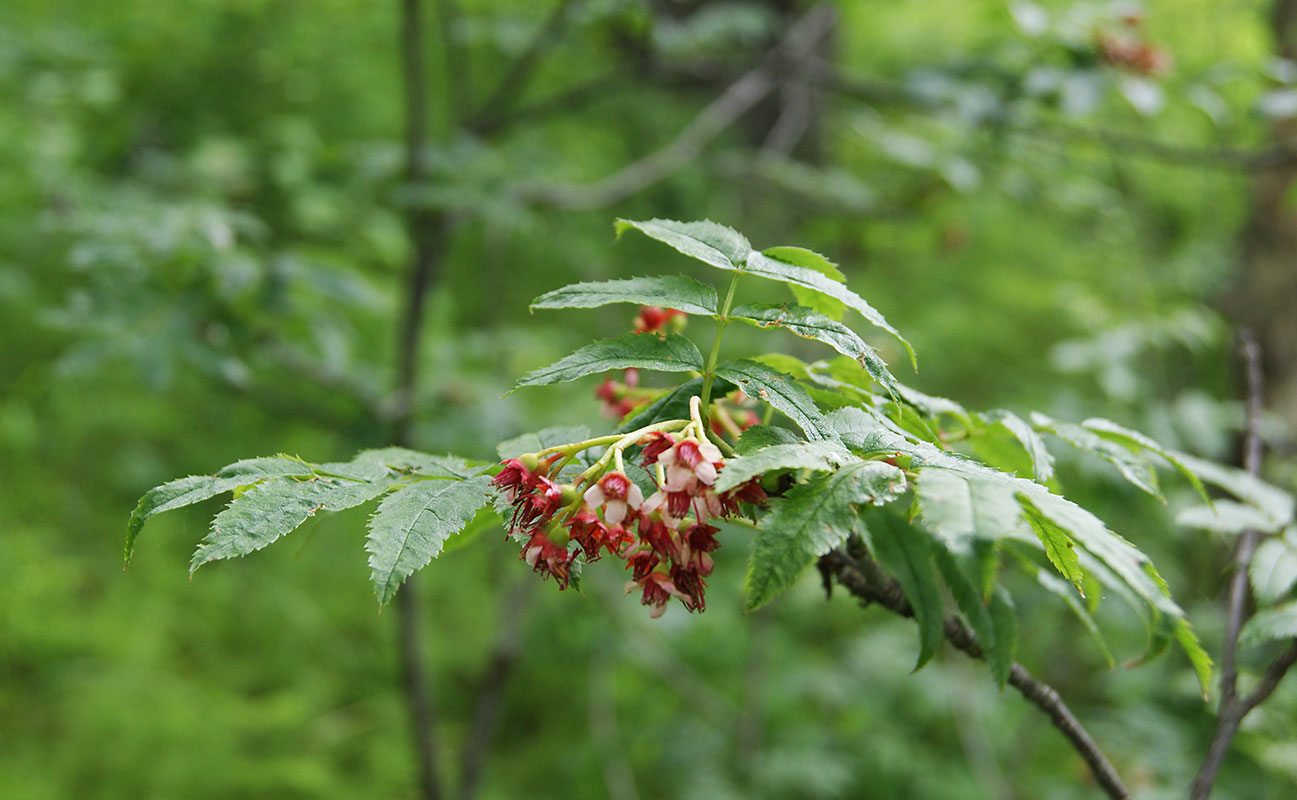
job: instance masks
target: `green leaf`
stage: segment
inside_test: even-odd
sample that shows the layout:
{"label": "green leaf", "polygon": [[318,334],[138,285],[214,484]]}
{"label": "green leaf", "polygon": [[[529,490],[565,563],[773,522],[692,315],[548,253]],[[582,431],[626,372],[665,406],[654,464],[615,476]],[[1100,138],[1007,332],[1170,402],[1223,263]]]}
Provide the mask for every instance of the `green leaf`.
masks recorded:
{"label": "green leaf", "polygon": [[992,664],[993,673],[997,675],[1003,674],[1007,676],[1011,670],[1016,653],[1017,636],[1016,613],[1009,593],[1001,586],[997,586],[990,599],[989,610],[992,626],[995,632],[996,650]]}
{"label": "green leaf", "polygon": [[724,362],[715,369],[717,375],[730,381],[750,397],[761,400],[784,414],[800,428],[809,439],[832,439],[838,437],[806,392],[791,376],[773,370],[761,363],[749,360]]}
{"label": "green leaf", "polygon": [[[634,416],[622,422],[615,432],[626,433],[659,422],[676,419],[688,419],[690,412],[689,406],[691,398],[701,394],[703,378],[694,378],[667,392]],[[713,385],[713,397],[719,397],[734,390],[734,386],[727,381],[718,379]]]}
{"label": "green leaf", "polygon": [[1270,605],[1277,601],[1289,591],[1297,580],[1297,528],[1288,528],[1282,536],[1269,539],[1261,543],[1255,552],[1249,566],[1249,574],[1254,595],[1260,605]]}
{"label": "green leaf", "polygon": [[1212,673],[1213,665],[1211,657],[1202,646],[1195,632],[1185,619],[1176,619],[1175,624],[1175,638],[1188,658],[1199,681],[1204,700],[1208,698],[1212,681]]}
{"label": "green leaf", "polygon": [[936,652],[943,635],[944,606],[936,572],[930,540],[919,530],[890,514],[869,514],[866,521],[871,548],[880,565],[899,581],[913,609],[920,631],[920,651],[914,670],[921,668]]}
{"label": "green leaf", "polygon": [[1206,490],[1198,476],[1186,465],[1176,452],[1162,446],[1150,437],[1106,419],[1092,418],[1082,421],[1081,426],[1094,432],[1100,436],[1122,444],[1132,449],[1142,449],[1153,453],[1165,460],[1184,477],[1202,497],[1210,503]]}
{"label": "green leaf", "polygon": [[1034,476],[1038,482],[1045,483],[1052,477],[1054,460],[1040,436],[1023,420],[1013,413],[1003,410],[993,410],[979,415],[993,429],[1002,430],[1018,442],[1030,459]]}
{"label": "green leaf", "polygon": [[735,446],[736,452],[740,455],[750,455],[761,449],[777,445],[795,444],[801,442],[792,432],[784,428],[768,425],[754,425],[743,432]]}
{"label": "green leaf", "polygon": [[310,467],[300,460],[284,457],[264,457],[243,460],[227,466],[212,476],[189,476],[170,481],[152,489],[141,498],[130,516],[124,554],[125,561],[129,562],[138,536],[146,520],[154,515],[198,503],[220,494],[270,478],[293,475],[303,477],[311,475]]}
{"label": "green leaf", "polygon": [[547,428],[538,432],[528,433],[500,442],[496,447],[497,453],[502,461],[518,457],[527,453],[534,453],[547,448],[590,439],[589,427],[582,425],[576,426],[559,426]]}
{"label": "green leaf", "polygon": [[1287,640],[1297,637],[1297,601],[1290,601],[1281,605],[1261,610],[1246,623],[1240,634],[1239,644],[1248,646],[1276,640]]}
{"label": "green leaf", "polygon": [[436,456],[399,447],[389,447],[377,449],[365,450],[358,454],[352,463],[357,465],[376,464],[399,471],[410,472],[426,477],[463,479],[482,472],[488,465],[474,462],[455,456]]}
{"label": "green leaf", "polygon": [[387,491],[392,484],[388,481],[355,481],[326,478],[299,481],[292,478],[281,478],[256,484],[238,496],[214,518],[210,531],[193,555],[190,564],[190,574],[208,562],[240,556],[262,549],[293,530],[319,511],[338,511],[353,507],[373,499]]}
{"label": "green leaf", "polygon": [[856,458],[840,444],[831,440],[777,445],[759,450],[752,454],[729,459],[720,472],[714,487],[717,492],[725,492],[765,473],[778,470],[805,469],[815,471],[830,471]]}
{"label": "green leaf", "polygon": [[1110,530],[1094,515],[1062,497],[1049,492],[1039,485],[1020,480],[1024,493],[1037,513],[1050,520],[1070,535],[1076,544],[1086,549],[1133,590],[1142,601],[1157,610],[1176,618],[1183,618],[1183,611],[1165,593],[1165,584],[1153,569],[1148,557],[1123,538]]}
{"label": "green leaf", "polygon": [[1265,533],[1274,533],[1284,524],[1255,506],[1228,500],[1217,500],[1211,505],[1195,506],[1187,508],[1176,516],[1176,524],[1191,528],[1211,531],[1224,534],[1238,534],[1245,530],[1254,530]]}
{"label": "green leaf", "polygon": [[802,306],[770,305],[743,305],[732,311],[731,317],[762,328],[775,327],[783,328],[798,336],[824,343],[863,366],[870,377],[894,396],[896,382],[882,358],[850,328],[817,311]]}
{"label": "green leaf", "polygon": [[1294,497],[1289,493],[1267,483],[1245,471],[1199,458],[1173,450],[1173,455],[1186,467],[1205,482],[1221,488],[1262,511],[1274,524],[1275,529],[1285,526],[1293,521],[1294,509]]}
{"label": "green leaf", "polygon": [[421,481],[386,496],[370,520],[366,548],[370,555],[371,577],[380,605],[387,603],[409,575],[426,565],[440,553],[447,539],[463,530],[488,502],[490,494],[488,476],[479,476],[461,481]]}
{"label": "green leaf", "polygon": [[1032,419],[1038,428],[1054,435],[1080,450],[1091,453],[1115,466],[1124,478],[1139,489],[1165,501],[1158,486],[1157,475],[1151,464],[1143,457],[1122,445],[1105,438],[1082,426],[1052,420],[1042,414],[1033,414]]}
{"label": "green leaf", "polygon": [[715,315],[718,310],[718,298],[715,288],[683,275],[658,276],[573,284],[547,293],[532,301],[531,309],[593,308],[616,303],[626,303],[673,308],[687,314],[702,315]]}
{"label": "green leaf", "polygon": [[902,400],[908,405],[914,407],[926,417],[937,418],[943,415],[950,415],[967,428],[972,428],[973,424],[971,416],[963,406],[953,400],[926,394],[906,385],[900,384],[897,388]]}
{"label": "green leaf", "polygon": [[[818,253],[803,248],[786,246],[769,248],[764,252],[768,256],[794,265],[814,270],[840,283],[845,283],[845,276],[834,263]],[[842,302],[819,292],[799,285],[789,285],[790,289],[799,304],[810,308],[838,321],[842,319],[847,306]]]}
{"label": "green leaf", "polygon": [[687,337],[673,333],[664,338],[649,334],[629,333],[615,339],[601,340],[585,346],[551,365],[532,371],[518,381],[513,389],[570,381],[592,374],[633,367],[668,372],[699,371],[704,367],[703,358],[695,345]]}
{"label": "green leaf", "polygon": [[1018,493],[1017,498],[1020,502],[1026,519],[1042,543],[1049,561],[1076,589],[1083,598],[1085,576],[1079,562],[1074,543],[1068,532],[1049,517],[1039,511],[1026,493]]}
{"label": "green leaf", "polygon": [[1012,484],[982,476],[972,475],[945,468],[925,467],[917,471],[916,496],[922,521],[926,528],[951,551],[960,555],[970,555],[975,540],[992,541],[1007,537],[1028,538],[1020,506]]}
{"label": "green leaf", "polygon": [[628,228],[635,228],[651,238],[664,242],[683,254],[723,270],[738,270],[743,266],[752,251],[747,239],[734,230],[710,221],[692,222],[683,222],[661,219],[642,221],[618,219],[614,225],[619,238]]}
{"label": "green leaf", "polygon": [[792,488],[785,497],[772,500],[771,511],[761,519],[744,580],[745,610],[752,611],[764,605],[792,584],[807,566],[817,557],[840,545],[859,524],[853,505],[886,502],[905,489],[904,473],[892,466],[879,462],[855,462],[827,475],[817,477]]}
{"label": "green leaf", "polygon": [[1097,644],[1110,669],[1115,666],[1115,659],[1097,624],[1086,606],[1068,583],[1044,569],[1036,569],[1034,573],[1039,584],[1059,598],[1069,607]]}
{"label": "green leaf", "polygon": [[892,335],[903,345],[913,364],[917,364],[913,348],[910,344],[878,311],[852,290],[815,269],[789,262],[778,257],[783,248],[772,248],[762,253],[751,253],[742,272],[812,290],[842,303],[861,314],[867,321]]}
{"label": "green leaf", "polygon": [[997,636],[997,626],[993,623],[989,604],[1003,601],[998,594],[992,592],[989,602],[985,602],[977,584],[968,574],[957,557],[939,543],[935,543],[932,548],[935,562],[959,609],[978,638],[997,686],[1002,688],[1006,684],[1013,661],[1012,644],[1006,653]]}

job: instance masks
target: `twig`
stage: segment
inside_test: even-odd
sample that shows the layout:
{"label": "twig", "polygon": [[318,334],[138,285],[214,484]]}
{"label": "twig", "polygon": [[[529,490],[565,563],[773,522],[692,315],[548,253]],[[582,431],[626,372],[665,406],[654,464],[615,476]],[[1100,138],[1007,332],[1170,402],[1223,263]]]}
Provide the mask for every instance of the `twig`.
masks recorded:
{"label": "twig", "polygon": [[[436,242],[446,230],[446,217],[415,206],[407,210],[407,230],[414,249],[407,279],[405,306],[397,331],[395,405],[392,422],[392,440],[399,445],[408,445],[413,421],[413,393],[417,386],[422,324],[427,293],[437,271]],[[398,638],[402,658],[404,683],[420,777],[422,800],[439,800],[441,791],[435,731],[435,709],[425,686],[426,673],[421,644],[421,618],[415,576],[410,576],[397,596]],[[420,0],[402,0],[400,40],[404,93],[406,178],[415,187],[427,179],[426,128],[427,104]]]}
{"label": "twig", "polygon": [[757,67],[742,76],[706,107],[669,144],[603,179],[584,185],[523,185],[516,190],[519,199],[525,202],[571,210],[600,208],[613,204],[667,177],[699,156],[707,144],[736,121],[777,86],[779,65],[801,61],[810,56],[818,43],[831,29],[836,20],[836,14],[830,6],[819,5],[804,14],[790,29],[785,37]]}
{"label": "twig", "polygon": [[[1042,710],[1069,741],[1090,768],[1098,784],[1114,800],[1124,800],[1130,796],[1115,769],[1054,688],[1031,675],[1025,668],[1016,662],[1011,665],[1008,683]],[[867,555],[858,560],[839,550],[834,550],[822,557],[821,562],[848,592],[865,601],[877,603],[902,616],[913,617],[914,611],[899,583],[885,572]],[[981,659],[984,653],[975,635],[958,617],[950,616],[943,621],[944,636],[957,648],[974,658]]]}
{"label": "twig", "polygon": [[[1210,795],[1233,738],[1245,717],[1272,693],[1297,658],[1297,643],[1273,662],[1254,691],[1240,700],[1238,695],[1237,644],[1245,618],[1249,588],[1248,569],[1261,537],[1260,532],[1248,529],[1242,532],[1235,548],[1232,561],[1233,570],[1227,592],[1227,612],[1221,663],[1221,698],[1216,729],[1200,770],[1192,783],[1191,796],[1192,800],[1206,800]],[[1260,349],[1249,329],[1242,329],[1240,335],[1247,386],[1247,417],[1243,453],[1244,468],[1253,476],[1259,475],[1262,456],[1262,444],[1259,432],[1262,399],[1264,388]]]}
{"label": "twig", "polygon": [[[1217,169],[1260,171],[1297,164],[1297,140],[1282,141],[1271,146],[1254,148],[1204,147],[1167,142],[1126,133],[1073,125],[1058,121],[1036,121],[1010,120],[994,115],[986,120],[989,125],[1006,128],[1021,135],[1043,135],[1070,142],[1088,142],[1100,144],[1124,155],[1136,155],[1172,165]],[[945,104],[917,94],[901,85],[844,75],[830,65],[818,63],[815,70],[803,73],[814,84],[869,104],[899,105],[918,111],[935,112],[945,108]]]}
{"label": "twig", "polygon": [[483,766],[508,681],[519,659],[522,643],[522,630],[527,617],[526,611],[535,588],[539,583],[528,574],[518,581],[501,609],[502,628],[497,639],[479,691],[476,710],[467,740],[461,752],[461,775],[460,796],[462,800],[469,800],[476,795]]}
{"label": "twig", "polygon": [[568,19],[573,0],[559,0],[528,45],[515,61],[509,67],[496,87],[474,112],[465,127],[480,133],[495,126],[501,114],[519,98],[534,75],[536,66],[551,46],[559,40]]}
{"label": "twig", "polygon": [[640,800],[633,771],[620,744],[620,734],[611,682],[611,673],[615,662],[607,647],[598,647],[593,650],[590,666],[588,708],[589,723],[593,741],[598,749],[602,750],[602,761],[605,785],[610,800]]}

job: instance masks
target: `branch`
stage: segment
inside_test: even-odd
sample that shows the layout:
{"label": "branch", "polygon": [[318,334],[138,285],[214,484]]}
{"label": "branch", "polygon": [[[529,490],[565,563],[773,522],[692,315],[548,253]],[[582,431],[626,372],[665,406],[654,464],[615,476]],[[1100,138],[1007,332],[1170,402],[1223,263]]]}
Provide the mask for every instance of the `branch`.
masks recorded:
{"label": "branch", "polygon": [[585,185],[522,185],[515,191],[522,202],[570,210],[587,210],[611,205],[664,179],[696,159],[708,144],[778,86],[780,66],[807,59],[836,22],[836,12],[826,4],[811,9],[796,22],[782,41],[763,59],[761,64],[741,77],[701,111],[669,144],[603,179]]}
{"label": "branch", "polygon": [[[1232,741],[1246,715],[1270,695],[1297,658],[1297,644],[1269,666],[1262,681],[1250,696],[1240,699],[1237,693],[1238,674],[1236,656],[1239,635],[1244,622],[1249,591],[1248,569],[1261,537],[1256,530],[1244,530],[1239,538],[1232,559],[1233,572],[1227,592],[1227,612],[1222,655],[1221,682],[1221,698],[1216,729],[1200,770],[1193,782],[1191,792],[1192,800],[1207,800]],[[1262,445],[1259,433],[1262,400],[1264,389],[1260,349],[1250,331],[1243,328],[1240,335],[1247,386],[1247,416],[1244,446],[1244,467],[1254,477],[1261,467]]]}
{"label": "branch", "polygon": [[482,135],[498,126],[504,110],[513,105],[534,76],[536,67],[549,48],[558,41],[568,20],[572,0],[559,0],[536,34],[525,49],[509,67],[496,87],[474,112],[465,127]]}
{"label": "branch", "polygon": [[[1173,165],[1229,170],[1262,171],[1297,164],[1297,139],[1259,148],[1203,147],[1179,144],[1118,132],[1060,122],[1012,120],[993,116],[987,120],[993,126],[1002,126],[1016,133],[1031,136],[1042,135],[1069,142],[1099,143],[1124,155],[1136,155]],[[948,105],[920,95],[902,85],[845,75],[823,62],[815,64],[817,69],[803,73],[811,83],[872,105],[898,105],[920,112],[935,112],[947,109]]]}
{"label": "branch", "polygon": [[[1032,675],[1016,661],[1011,667],[1008,683],[1044,712],[1069,741],[1090,768],[1097,782],[1112,800],[1125,800],[1131,796],[1113,767],[1055,689]],[[884,572],[867,554],[858,560],[836,549],[821,558],[821,568],[832,574],[842,586],[857,598],[882,605],[898,615],[913,618],[914,612],[899,583]],[[945,636],[954,646],[973,658],[980,659],[985,656],[974,633],[956,615],[944,619],[943,628]]]}
{"label": "branch", "polygon": [[498,636],[479,691],[477,706],[470,730],[470,735],[462,750],[460,798],[469,800],[476,795],[483,766],[508,681],[522,652],[522,629],[527,617],[526,610],[535,587],[540,583],[530,575],[524,575],[511,592],[502,609],[503,626]]}
{"label": "branch", "polygon": [[[436,276],[438,261],[437,242],[449,228],[445,216],[412,206],[407,212],[407,230],[414,253],[409,267],[405,297],[406,303],[397,329],[395,404],[392,421],[392,440],[399,445],[408,445],[413,421],[413,394],[418,381],[422,324],[427,293]],[[421,620],[415,576],[411,576],[397,594],[398,640],[403,670],[403,679],[420,777],[422,800],[439,800],[441,793],[435,730],[435,709],[426,687],[426,673],[421,642]],[[400,43],[404,97],[406,178],[411,186],[417,186],[427,179],[427,99],[420,0],[401,0]],[[441,0],[443,27],[449,45],[454,4],[449,0]]]}

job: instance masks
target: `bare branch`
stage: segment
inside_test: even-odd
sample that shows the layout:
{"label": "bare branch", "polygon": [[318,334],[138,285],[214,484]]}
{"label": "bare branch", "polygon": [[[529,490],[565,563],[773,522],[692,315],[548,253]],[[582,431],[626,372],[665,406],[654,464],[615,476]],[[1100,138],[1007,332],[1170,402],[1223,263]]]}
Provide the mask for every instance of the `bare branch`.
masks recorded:
{"label": "bare branch", "polygon": [[572,0],[559,0],[526,48],[509,67],[496,87],[473,113],[466,127],[481,134],[497,126],[502,115],[522,94],[534,75],[536,68],[548,49],[554,45],[560,38],[569,16]]}
{"label": "bare branch", "polygon": [[836,22],[836,12],[826,4],[811,9],[792,26],[785,37],[758,66],[741,77],[701,111],[669,144],[603,179],[586,185],[525,185],[518,188],[519,199],[525,202],[571,210],[600,208],[613,204],[666,178],[698,157],[709,143],[778,86],[778,66],[807,59]]}
{"label": "bare branch", "polygon": [[[1057,120],[1018,120],[990,117],[988,123],[1024,136],[1049,138],[1067,142],[1096,143],[1127,156],[1138,156],[1168,164],[1189,167],[1249,171],[1260,171],[1297,164],[1297,141],[1282,141],[1271,146],[1254,148],[1220,147],[1204,147],[1168,142],[1127,133],[1075,125]],[[899,84],[845,75],[828,64],[819,62],[815,69],[802,73],[814,84],[871,105],[898,105],[922,112],[937,112],[947,108],[944,104],[919,95]]]}
{"label": "bare branch", "polygon": [[[1112,800],[1124,800],[1131,796],[1112,765],[1055,689],[1032,675],[1016,661],[1010,668],[1009,683],[1045,713],[1068,740],[1090,768],[1097,782]],[[821,558],[821,563],[848,592],[860,599],[879,604],[902,616],[913,617],[914,612],[899,583],[884,572],[867,554],[858,560],[840,550],[834,550]],[[981,659],[984,653],[974,633],[957,617],[951,616],[944,619],[943,630],[946,638],[957,648],[974,658]]]}
{"label": "bare branch", "polygon": [[[1266,689],[1264,683],[1257,691],[1265,690],[1254,704],[1248,705],[1251,697],[1240,701],[1237,695],[1238,677],[1236,655],[1239,635],[1245,619],[1249,589],[1248,568],[1262,535],[1254,530],[1244,530],[1239,538],[1232,559],[1233,570],[1227,592],[1227,606],[1221,665],[1221,697],[1216,730],[1201,768],[1192,785],[1191,796],[1194,800],[1206,800],[1210,795],[1217,775],[1239,726],[1246,715],[1271,693],[1291,664],[1278,670],[1273,685]],[[1245,469],[1254,476],[1259,473],[1262,455],[1262,445],[1259,432],[1261,409],[1264,388],[1260,349],[1250,331],[1243,328],[1240,335],[1247,387],[1247,416],[1243,458]]]}
{"label": "bare branch", "polygon": [[538,582],[530,575],[525,575],[515,585],[501,610],[502,628],[497,638],[479,691],[477,705],[468,740],[463,747],[461,755],[461,777],[460,796],[462,800],[470,800],[475,796],[505,690],[522,650],[522,630],[526,620],[530,599]]}

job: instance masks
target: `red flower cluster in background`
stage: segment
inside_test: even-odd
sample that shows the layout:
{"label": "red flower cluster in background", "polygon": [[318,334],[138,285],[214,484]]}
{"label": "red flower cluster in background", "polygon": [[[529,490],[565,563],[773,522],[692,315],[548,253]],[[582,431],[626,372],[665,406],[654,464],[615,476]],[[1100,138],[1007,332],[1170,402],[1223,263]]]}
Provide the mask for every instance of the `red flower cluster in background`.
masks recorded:
{"label": "red flower cluster in background", "polygon": [[1173,65],[1169,51],[1154,45],[1146,39],[1142,29],[1143,17],[1136,14],[1129,14],[1121,18],[1125,29],[1117,32],[1101,31],[1095,33],[1095,46],[1100,59],[1112,66],[1125,69],[1146,76],[1159,76],[1168,73]]}
{"label": "red flower cluster in background", "polygon": [[719,529],[709,522],[738,514],[743,503],[764,504],[768,498],[755,480],[720,494],[713,488],[725,462],[715,444],[692,435],[679,436],[658,432],[641,437],[642,464],[655,474],[655,491],[646,499],[643,490],[621,469],[611,469],[572,484],[557,484],[549,475],[560,454],[541,459],[534,454],[507,460],[492,483],[514,507],[510,532],[527,538],[519,557],[543,577],[552,575],[562,589],[568,585],[574,560],[581,554],[590,563],[608,554],[624,559],[632,574],[626,591],[638,589],[653,618],[661,615],[673,596],[692,612],[705,609],[705,579],[711,574]]}

